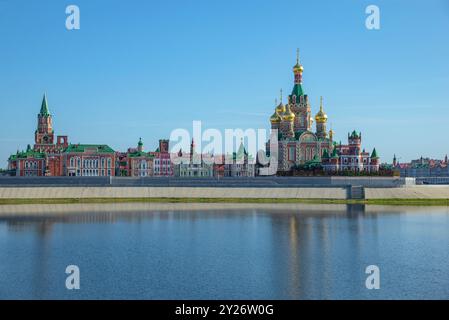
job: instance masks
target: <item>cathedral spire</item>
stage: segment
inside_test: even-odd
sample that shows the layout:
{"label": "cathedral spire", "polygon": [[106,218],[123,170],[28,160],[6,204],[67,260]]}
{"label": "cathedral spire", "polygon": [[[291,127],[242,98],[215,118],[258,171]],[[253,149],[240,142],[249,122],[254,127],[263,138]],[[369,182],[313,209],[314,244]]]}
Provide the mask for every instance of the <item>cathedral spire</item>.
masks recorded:
{"label": "cathedral spire", "polygon": [[299,49],[297,49],[297,54],[296,63],[294,67],[293,66],[293,70],[295,77],[295,84],[301,84],[302,82],[302,74],[304,69],[302,65],[300,63]]}
{"label": "cathedral spire", "polygon": [[51,115],[50,114],[48,106],[47,97],[45,92],[43,98],[40,111],[40,115],[47,116]]}
{"label": "cathedral spire", "polygon": [[327,116],[323,109],[323,98],[321,95],[320,100],[320,108],[318,113],[316,114],[315,119],[317,123],[325,123],[327,120]]}
{"label": "cathedral spire", "polygon": [[292,92],[289,99],[295,103],[299,103],[300,101],[300,97],[304,95],[304,92],[302,86],[302,76],[304,68],[303,67],[300,62],[299,49],[297,49],[297,52],[296,63],[293,67],[294,79],[294,86]]}

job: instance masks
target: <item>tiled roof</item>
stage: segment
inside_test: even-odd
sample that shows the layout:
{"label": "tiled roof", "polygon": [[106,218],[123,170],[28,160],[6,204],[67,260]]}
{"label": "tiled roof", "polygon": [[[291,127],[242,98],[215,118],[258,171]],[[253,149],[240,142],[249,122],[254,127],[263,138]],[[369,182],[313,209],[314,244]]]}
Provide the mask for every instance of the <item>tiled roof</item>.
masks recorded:
{"label": "tiled roof", "polygon": [[114,153],[115,151],[107,145],[86,144],[71,144],[66,148],[65,152],[69,153],[70,152],[79,153],[83,153],[85,152],[89,149],[96,151],[94,152],[103,153]]}

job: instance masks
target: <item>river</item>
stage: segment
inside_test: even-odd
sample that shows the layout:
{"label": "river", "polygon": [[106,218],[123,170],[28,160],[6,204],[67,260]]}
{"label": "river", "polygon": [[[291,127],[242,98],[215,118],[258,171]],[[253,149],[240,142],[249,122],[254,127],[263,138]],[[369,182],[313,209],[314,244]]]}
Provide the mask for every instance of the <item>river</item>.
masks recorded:
{"label": "river", "polygon": [[[439,207],[288,204],[146,204],[0,205],[0,299],[449,299],[449,207]],[[70,265],[78,266],[80,290],[66,289],[66,267]],[[365,281],[370,275],[364,272],[370,264],[378,267],[379,289],[367,289]]]}

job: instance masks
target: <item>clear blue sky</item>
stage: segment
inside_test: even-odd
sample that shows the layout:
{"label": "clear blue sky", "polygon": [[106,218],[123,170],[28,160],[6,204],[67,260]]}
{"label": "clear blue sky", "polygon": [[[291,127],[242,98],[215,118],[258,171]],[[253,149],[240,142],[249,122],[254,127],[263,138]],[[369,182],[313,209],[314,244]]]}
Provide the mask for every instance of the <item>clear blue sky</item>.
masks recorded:
{"label": "clear blue sky", "polygon": [[[449,1],[438,0],[422,1],[261,1],[214,1],[210,0],[174,1],[104,1],[97,0],[51,1],[0,0],[0,104],[1,108],[0,145],[1,166],[5,166],[8,155],[33,143],[36,119],[43,93],[47,92],[56,134],[67,134],[72,143],[105,143],[118,150],[136,145],[139,137],[143,138],[147,150],[156,148],[157,140],[168,136],[173,128],[191,128],[192,120],[202,120],[205,128],[268,128],[274,102],[281,87],[287,92],[291,91],[293,78],[292,70],[297,46],[301,51],[301,61],[304,66],[304,87],[311,100],[313,113],[317,112],[320,94],[324,96],[325,108],[338,140],[346,141],[347,131],[362,130],[364,146],[369,150],[376,147],[383,161],[391,161],[394,152],[404,161],[424,155],[441,158],[449,151],[448,133],[449,105]],[[365,7],[370,4],[379,5],[381,12],[381,29],[373,32],[365,28]],[[69,31],[65,28],[65,7],[70,4],[78,5],[81,12],[81,30]]]}

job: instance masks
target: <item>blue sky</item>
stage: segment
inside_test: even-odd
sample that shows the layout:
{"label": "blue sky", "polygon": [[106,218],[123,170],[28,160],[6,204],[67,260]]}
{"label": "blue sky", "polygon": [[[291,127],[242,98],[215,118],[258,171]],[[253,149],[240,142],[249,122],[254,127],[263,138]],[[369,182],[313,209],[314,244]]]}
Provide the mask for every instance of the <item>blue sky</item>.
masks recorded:
{"label": "blue sky", "polygon": [[[404,161],[423,156],[442,158],[449,151],[448,134],[449,106],[449,1],[440,0],[420,1],[261,1],[193,1],[38,1],[0,0],[0,105],[2,115],[0,129],[0,164],[5,167],[8,155],[33,143],[36,119],[43,93],[47,92],[56,134],[67,134],[72,143],[105,143],[118,150],[136,145],[139,137],[143,138],[147,150],[156,148],[158,138],[168,137],[174,128],[191,128],[193,120],[201,120],[204,128],[269,128],[269,120],[280,88],[289,93],[293,82],[292,66],[295,62],[296,48],[301,49],[301,61],[304,66],[304,88],[311,101],[314,115],[318,110],[319,96],[324,95],[325,108],[338,140],[345,142],[348,130],[362,131],[364,146],[370,150],[375,146],[383,161],[391,161],[394,152]],[[79,5],[81,15],[81,30],[69,31],[65,28],[65,7],[70,4]],[[365,8],[370,4],[378,5],[381,13],[381,30],[365,29]]]}

